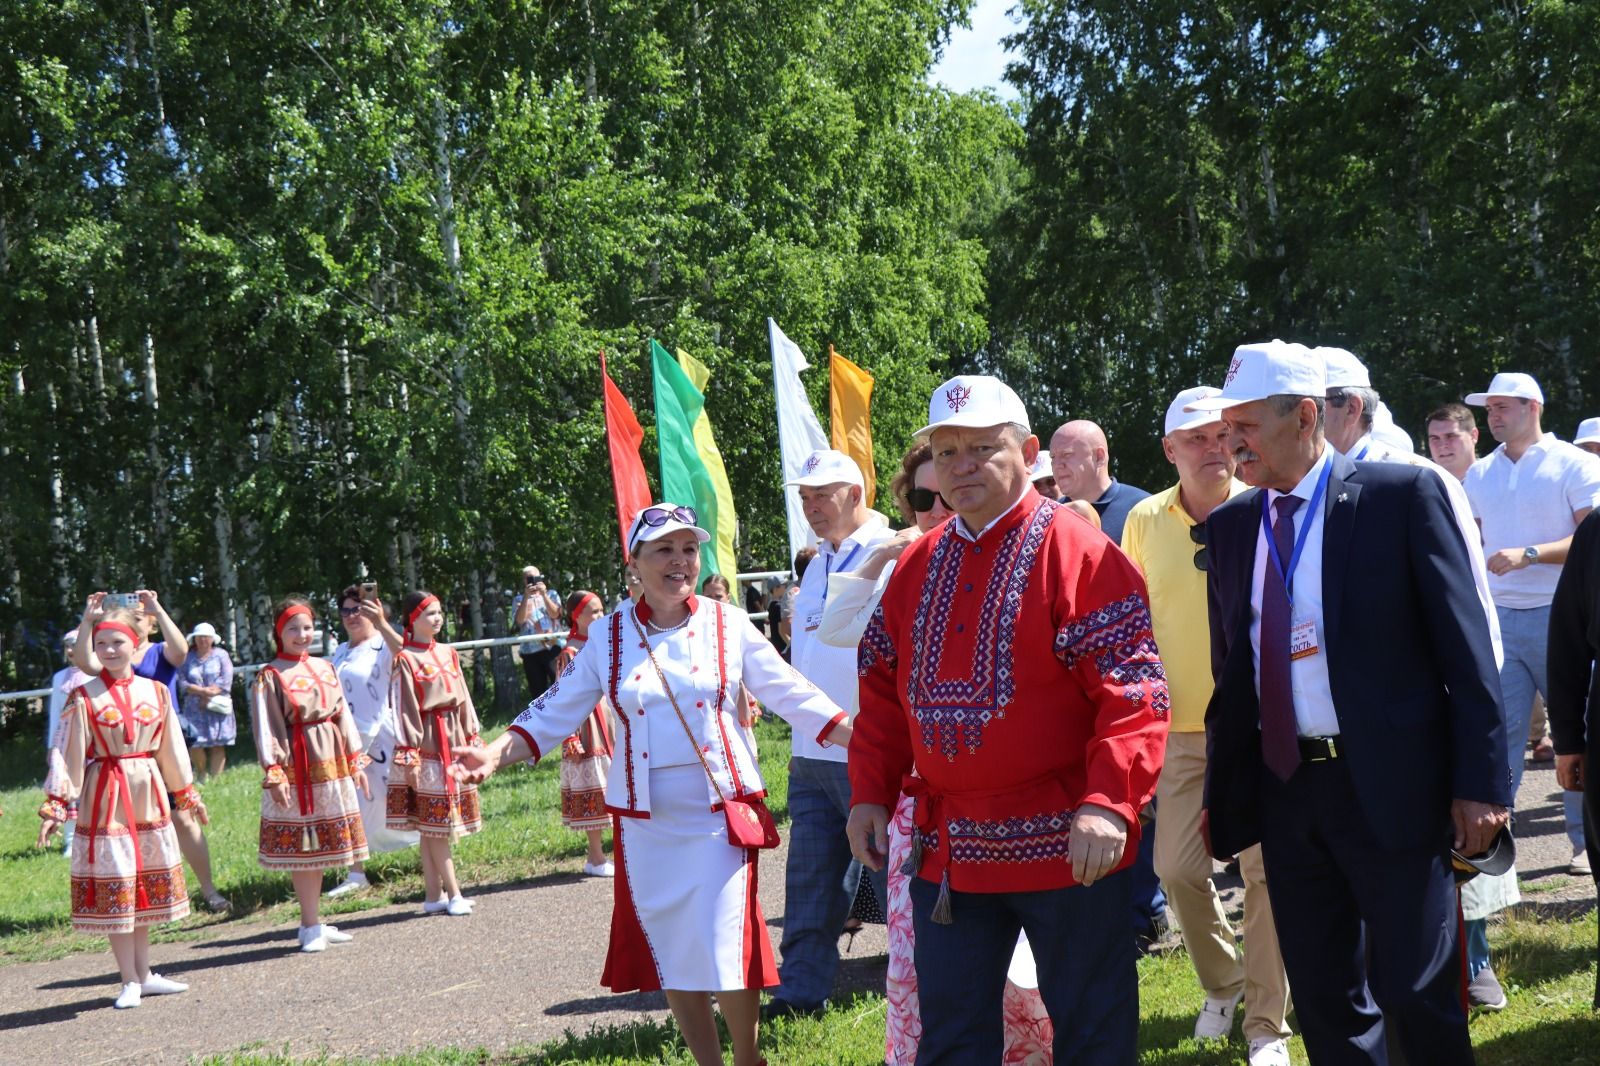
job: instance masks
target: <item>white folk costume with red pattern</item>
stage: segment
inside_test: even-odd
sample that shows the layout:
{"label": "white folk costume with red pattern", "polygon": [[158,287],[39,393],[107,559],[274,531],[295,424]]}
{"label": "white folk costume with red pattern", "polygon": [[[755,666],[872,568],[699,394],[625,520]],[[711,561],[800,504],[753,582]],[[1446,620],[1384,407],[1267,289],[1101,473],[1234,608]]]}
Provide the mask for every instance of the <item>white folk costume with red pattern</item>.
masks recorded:
{"label": "white folk costume with red pattern", "polygon": [[[354,775],[364,762],[362,739],[344,700],[341,683],[333,666],[319,658],[279,656],[261,670],[253,686],[253,712],[256,743],[266,779],[262,790],[258,861],[262,867],[294,871],[346,867],[369,856]],[[280,804],[269,786],[280,781],[289,784],[288,803]]]}
{"label": "white folk costume with red pattern", "polygon": [[913,858],[921,877],[967,892],[1045,891],[1074,884],[1068,853],[1071,818],[1088,803],[1120,813],[1129,827],[1123,867],[1134,861],[1139,841],[1139,811],[1153,794],[1164,751],[1169,705],[1165,678],[1153,639],[1144,583],[1130,561],[1104,536],[1030,488],[1018,504],[972,540],[958,518],[908,546],[860,644],[861,704],[849,757],[853,803],[873,803],[892,811],[902,790],[917,799]]}
{"label": "white folk costume with red pattern", "polygon": [[[757,897],[757,850],[730,847],[720,799],[699,759],[703,755],[723,795],[754,797],[765,795],[753,735],[737,721],[739,683],[797,730],[821,739],[846,716],[824,694],[790,668],[739,608],[691,596],[686,623],[663,633],[649,628],[649,605],[628,603],[590,626],[590,640],[551,686],[510,725],[528,742],[536,758],[560,745],[605,696],[616,712],[618,734],[606,792],[607,807],[614,816],[616,880],[610,944],[602,983],[615,992],[661,989],[709,991],[767,987],[778,983],[773,951]],[[695,738],[692,744],[649,660],[648,646]]]}
{"label": "white folk costume with red pattern", "polygon": [[58,733],[60,758],[53,759],[41,815],[64,821],[68,805],[79,804],[70,862],[71,918],[75,930],[97,934],[117,934],[186,917],[189,906],[182,861],[165,795],[170,791],[179,809],[191,808],[198,800],[189,759],[166,686],[138,677],[117,680],[104,673],[79,687],[70,695]]}
{"label": "white folk costume with red pattern", "polygon": [[[611,817],[605,806],[605,788],[614,751],[613,731],[608,703],[603,697],[577,730],[563,742],[560,769],[560,799],[562,824],[579,832],[610,827]],[[586,641],[569,636],[569,641],[556,658],[555,665],[558,675],[574,659]]]}
{"label": "white folk costume with red pattern", "polygon": [[[388,828],[399,830],[415,830],[424,836],[451,839],[479,832],[482,826],[477,785],[459,783],[445,771],[456,748],[479,743],[480,725],[455,648],[432,641],[422,642],[407,638],[394,664],[392,702],[396,712],[398,735],[388,787]],[[411,787],[407,775],[410,767],[418,767],[418,785]]]}

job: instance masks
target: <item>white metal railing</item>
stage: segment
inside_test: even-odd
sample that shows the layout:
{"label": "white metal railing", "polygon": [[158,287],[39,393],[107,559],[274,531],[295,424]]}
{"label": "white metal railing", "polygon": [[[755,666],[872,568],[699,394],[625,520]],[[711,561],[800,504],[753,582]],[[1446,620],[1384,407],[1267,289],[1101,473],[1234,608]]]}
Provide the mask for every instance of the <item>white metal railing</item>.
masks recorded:
{"label": "white metal railing", "polygon": [[[565,633],[546,633],[508,636],[452,642],[448,645],[460,651],[466,651],[515,645],[552,643],[565,637]],[[51,692],[49,686],[39,689],[0,692],[0,702],[48,698]],[[743,584],[775,578],[788,578],[791,571],[764,571],[736,575],[736,581]],[[235,667],[235,672],[247,687],[251,678],[268,664],[255,663]],[[763,621],[768,617],[767,611],[749,615],[752,620]]]}

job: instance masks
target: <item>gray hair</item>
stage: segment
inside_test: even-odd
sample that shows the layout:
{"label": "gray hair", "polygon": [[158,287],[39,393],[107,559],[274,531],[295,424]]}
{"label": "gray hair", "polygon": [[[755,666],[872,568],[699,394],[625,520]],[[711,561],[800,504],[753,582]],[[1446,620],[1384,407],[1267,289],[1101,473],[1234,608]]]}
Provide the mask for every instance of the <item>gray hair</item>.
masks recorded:
{"label": "gray hair", "polygon": [[1026,426],[1015,422],[1005,424],[1004,429],[1019,447],[1024,444],[1029,437],[1033,436],[1032,431]]}
{"label": "gray hair", "polygon": [[1351,386],[1329,388],[1326,397],[1328,403],[1337,408],[1344,408],[1352,397],[1360,399],[1363,405],[1360,419],[1363,429],[1370,429],[1374,421],[1374,417],[1379,401],[1379,394],[1371,387]]}
{"label": "gray hair", "polygon": [[1280,416],[1287,416],[1294,411],[1302,400],[1310,399],[1314,402],[1316,410],[1316,430],[1320,433],[1324,431],[1325,408],[1326,401],[1324,397],[1287,394],[1276,394],[1266,397],[1273,411]]}

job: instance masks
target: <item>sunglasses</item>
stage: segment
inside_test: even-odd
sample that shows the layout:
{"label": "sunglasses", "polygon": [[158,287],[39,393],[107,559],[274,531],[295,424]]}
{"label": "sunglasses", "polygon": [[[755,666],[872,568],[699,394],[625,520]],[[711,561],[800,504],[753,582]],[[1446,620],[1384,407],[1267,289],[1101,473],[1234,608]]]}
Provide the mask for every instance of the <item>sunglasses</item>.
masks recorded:
{"label": "sunglasses", "polygon": [[1204,572],[1208,570],[1208,539],[1207,527],[1203,524],[1198,524],[1189,527],[1189,535],[1191,542],[1199,546],[1193,557],[1193,564],[1197,570]]}
{"label": "sunglasses", "polygon": [[662,506],[650,506],[641,511],[638,520],[646,527],[657,528],[674,519],[688,525],[697,525],[697,514],[691,507],[683,506],[666,507]]}
{"label": "sunglasses", "polygon": [[917,513],[925,513],[932,510],[936,502],[942,504],[946,510],[952,510],[944,500],[941,493],[934,490],[917,487],[913,487],[907,491],[908,502],[912,510]]}
{"label": "sunglasses", "polygon": [[341,604],[338,609],[340,616],[349,617],[357,615],[361,613],[361,608],[359,606],[346,606]]}

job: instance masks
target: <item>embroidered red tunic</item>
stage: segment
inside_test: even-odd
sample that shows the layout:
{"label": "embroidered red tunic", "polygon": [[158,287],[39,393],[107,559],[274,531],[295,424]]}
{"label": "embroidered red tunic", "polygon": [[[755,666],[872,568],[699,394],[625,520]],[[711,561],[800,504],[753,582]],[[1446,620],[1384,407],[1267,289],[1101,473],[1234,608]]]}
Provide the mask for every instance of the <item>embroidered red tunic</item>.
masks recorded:
{"label": "embroidered red tunic", "polygon": [[918,797],[916,822],[922,836],[921,877],[937,881],[948,871],[952,888],[972,892],[1048,890],[1074,884],[1068,854],[1070,822],[1076,809],[1090,803],[1119,812],[1129,825],[1123,867],[1132,862],[1139,840],[1138,812],[1153,794],[1164,752],[1169,706],[1166,681],[1154,642],[1144,583],[1134,566],[1109,540],[1060,506],[1030,490],[1021,502],[973,541],[957,533],[955,519],[907,548],[858,649],[861,705],[848,755],[853,804],[876,803],[892,811],[902,790]]}

